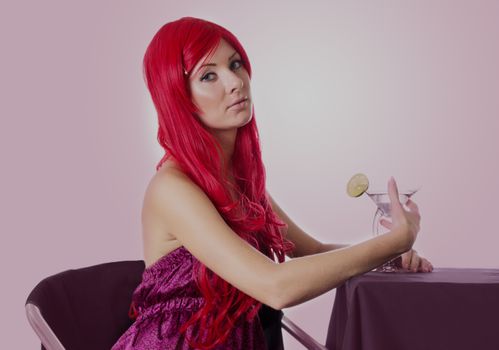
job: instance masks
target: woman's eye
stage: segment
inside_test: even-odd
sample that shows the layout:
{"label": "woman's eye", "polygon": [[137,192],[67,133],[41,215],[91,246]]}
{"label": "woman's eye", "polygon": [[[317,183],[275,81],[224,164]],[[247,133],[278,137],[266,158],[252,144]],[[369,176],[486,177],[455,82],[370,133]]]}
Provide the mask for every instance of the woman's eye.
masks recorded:
{"label": "woman's eye", "polygon": [[[235,65],[235,69],[241,68],[243,66],[242,64],[242,60],[237,59],[237,60],[232,61],[231,66],[234,66],[234,63],[238,63]],[[214,75],[216,73],[210,72],[206,74],[201,78],[201,81],[211,81],[214,79],[207,79],[210,75]]]}
{"label": "woman's eye", "polygon": [[237,61],[238,65],[238,68],[242,66],[242,61],[240,60],[235,60],[231,63],[236,63]]}
{"label": "woman's eye", "polygon": [[[201,81],[204,81],[208,79],[205,79],[209,76],[215,74],[213,73],[208,73],[204,75],[201,79]],[[208,81],[212,80],[213,79],[209,79]]]}

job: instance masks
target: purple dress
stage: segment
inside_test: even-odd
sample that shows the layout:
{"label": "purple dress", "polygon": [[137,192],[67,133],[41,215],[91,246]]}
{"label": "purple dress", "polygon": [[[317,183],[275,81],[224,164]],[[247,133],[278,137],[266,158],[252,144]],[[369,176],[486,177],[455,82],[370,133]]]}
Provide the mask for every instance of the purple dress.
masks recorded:
{"label": "purple dress", "polygon": [[[137,311],[138,315],[135,321],[113,346],[110,350],[187,350],[192,349],[185,338],[180,334],[179,329],[203,303],[203,299],[196,285],[193,275],[193,265],[196,259],[188,250],[181,246],[163,257],[144,270],[142,277],[142,281],[135,290],[132,296],[132,300]],[[224,344],[214,348],[218,350],[229,349],[266,350],[265,336],[257,314],[252,321],[247,321],[245,317],[241,317]],[[194,327],[189,327],[185,334],[192,336]]]}

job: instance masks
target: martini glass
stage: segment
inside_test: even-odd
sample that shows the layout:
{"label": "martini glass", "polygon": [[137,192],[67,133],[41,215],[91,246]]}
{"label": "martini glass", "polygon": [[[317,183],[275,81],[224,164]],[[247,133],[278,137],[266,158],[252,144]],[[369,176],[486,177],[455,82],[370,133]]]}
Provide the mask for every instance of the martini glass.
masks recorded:
{"label": "martini glass", "polygon": [[[391,207],[389,195],[386,190],[380,191],[373,190],[371,191],[366,191],[366,193],[373,201],[376,205],[377,209],[374,216],[373,223],[373,227],[372,227],[374,236],[378,236],[381,232],[380,227],[381,227],[380,220],[382,216],[386,217],[391,218]],[[396,272],[397,268],[395,265],[395,258],[374,269],[373,271],[382,272]],[[419,188],[415,189],[399,190],[399,200],[402,205],[405,205],[411,196],[419,190]]]}

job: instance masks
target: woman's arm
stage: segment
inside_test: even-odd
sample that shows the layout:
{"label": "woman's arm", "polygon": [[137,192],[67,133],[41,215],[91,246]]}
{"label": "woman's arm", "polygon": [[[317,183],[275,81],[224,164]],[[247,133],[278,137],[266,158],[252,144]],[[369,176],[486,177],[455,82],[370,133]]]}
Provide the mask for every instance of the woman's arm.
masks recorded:
{"label": "woman's arm", "polygon": [[350,244],[342,244],[328,243],[326,244],[322,243],[319,251],[317,252],[320,253],[331,251],[338,249],[344,248],[350,246]]}
{"label": "woman's arm", "polygon": [[[351,246],[349,244],[323,243],[315,239],[304,231],[296,224],[292,220],[276,202],[268,192],[268,194],[272,207],[276,213],[282,220],[288,224],[287,234],[285,230],[284,232],[286,237],[295,244],[295,248],[292,253],[287,255],[291,258],[293,258],[327,252]],[[417,251],[412,249],[402,254],[400,258],[395,260],[396,265],[409,271],[416,272],[431,272],[433,269],[433,265],[425,258],[418,255]],[[390,229],[389,223],[385,223],[384,226]]]}
{"label": "woman's arm", "polygon": [[280,293],[276,298],[280,303],[278,308],[285,308],[293,306],[314,298],[335,288],[342,284],[351,277],[370,271],[381,264],[398,256],[409,249],[412,244],[409,240],[404,238],[407,234],[404,230],[399,228],[357,244],[327,252],[292,259],[280,264],[280,270],[278,284]]}
{"label": "woman's arm", "polygon": [[188,251],[212,271],[232,285],[253,298],[276,309],[287,307],[307,301],[336,287],[353,276],[370,270],[408,250],[413,242],[409,232],[404,225],[387,233],[353,246],[323,253],[300,257],[279,264],[270,259],[241,238],[228,226],[206,194],[185,175],[172,169],[154,177],[147,190],[146,194],[158,216],[167,222],[173,236],[177,238]]}
{"label": "woman's arm", "polygon": [[[362,273],[367,272],[387,261],[403,253],[404,249],[400,242],[399,234],[392,232],[388,235],[383,235],[356,245],[329,243],[325,244],[317,240],[305,232],[289,217],[268,192],[267,193],[273,209],[280,218],[288,225],[288,230],[284,231],[285,237],[295,243],[295,248],[289,257],[293,259],[280,264],[282,268],[280,276],[283,279],[278,282],[280,294],[277,298],[280,302],[277,309],[290,307],[314,298],[333,289],[352,277]],[[387,256],[394,248],[398,249],[398,253]],[[299,281],[297,276],[303,276]]]}

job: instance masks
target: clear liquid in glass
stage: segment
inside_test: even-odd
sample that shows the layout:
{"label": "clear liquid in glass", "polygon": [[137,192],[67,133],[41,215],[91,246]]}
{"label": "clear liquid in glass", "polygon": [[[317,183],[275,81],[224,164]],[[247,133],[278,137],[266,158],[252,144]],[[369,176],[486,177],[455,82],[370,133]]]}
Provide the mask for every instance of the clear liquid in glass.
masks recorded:
{"label": "clear liquid in glass", "polygon": [[[379,235],[381,232],[380,228],[383,226],[380,223],[381,216],[391,218],[391,206],[389,196],[387,191],[369,191],[365,193],[373,200],[376,205],[377,209],[374,216],[372,229],[375,236]],[[395,272],[399,270],[395,264],[396,257],[393,259],[374,269],[373,271],[380,272]],[[403,206],[405,205],[410,197],[420,189],[415,189],[413,190],[409,190],[399,191],[399,200]]]}

